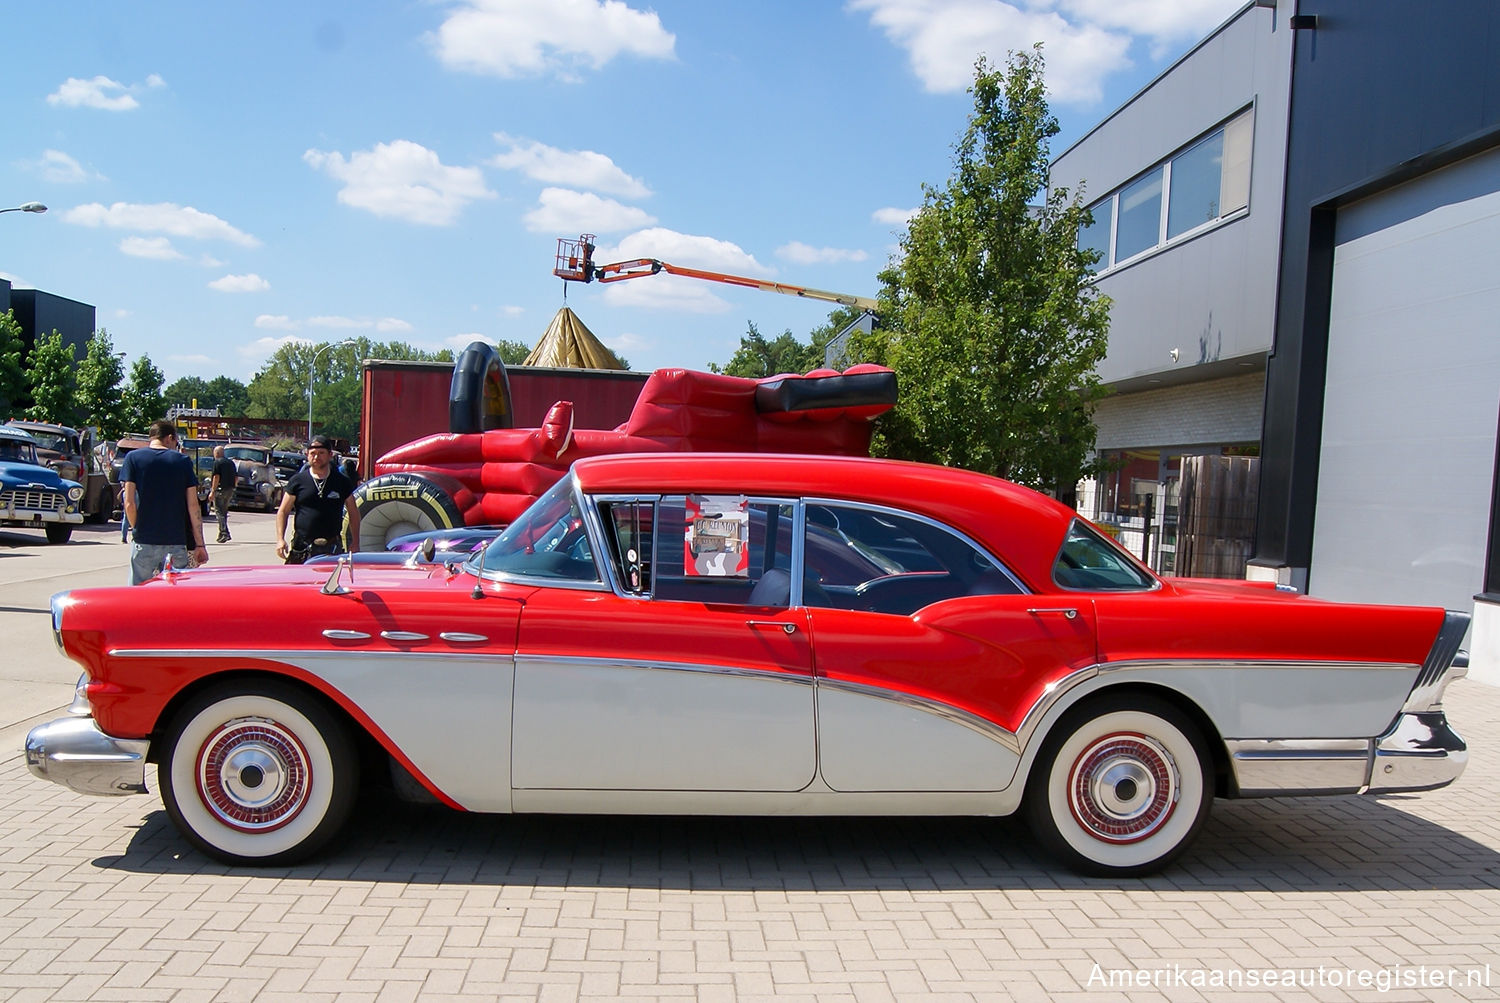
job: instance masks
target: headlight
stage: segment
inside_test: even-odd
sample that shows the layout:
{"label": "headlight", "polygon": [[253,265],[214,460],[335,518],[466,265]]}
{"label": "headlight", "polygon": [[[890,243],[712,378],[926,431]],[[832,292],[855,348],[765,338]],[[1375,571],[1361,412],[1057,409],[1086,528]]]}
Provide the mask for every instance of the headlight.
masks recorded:
{"label": "headlight", "polygon": [[76,485],[67,489],[67,497],[70,501],[77,502],[84,496],[84,487]]}

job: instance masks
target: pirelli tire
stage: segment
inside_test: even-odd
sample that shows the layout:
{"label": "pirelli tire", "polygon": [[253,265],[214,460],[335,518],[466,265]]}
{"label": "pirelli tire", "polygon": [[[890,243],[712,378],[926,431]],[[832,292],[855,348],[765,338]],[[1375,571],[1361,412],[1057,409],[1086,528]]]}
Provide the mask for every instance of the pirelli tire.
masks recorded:
{"label": "pirelli tire", "polygon": [[464,526],[465,521],[448,488],[435,478],[418,473],[396,473],[376,476],[358,485],[353,496],[360,518],[359,551],[384,551],[389,541],[399,536],[418,532]]}

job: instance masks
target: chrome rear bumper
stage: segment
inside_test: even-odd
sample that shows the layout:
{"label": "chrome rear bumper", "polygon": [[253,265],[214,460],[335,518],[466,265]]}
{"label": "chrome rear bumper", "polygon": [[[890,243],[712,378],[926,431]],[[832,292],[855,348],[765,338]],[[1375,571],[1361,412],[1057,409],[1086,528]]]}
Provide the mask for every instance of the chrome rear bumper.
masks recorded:
{"label": "chrome rear bumper", "polygon": [[1237,793],[1242,797],[1256,797],[1423,791],[1447,786],[1459,777],[1468,763],[1467,746],[1440,710],[1399,714],[1391,729],[1376,739],[1330,740],[1236,740],[1226,742]]}
{"label": "chrome rear bumper", "polygon": [[118,739],[101,732],[92,718],[71,716],[36,727],[28,733],[25,744],[25,762],[34,775],[60,784],[79,793],[94,795],[121,795],[146,792],[145,765],[149,742],[145,740]]}

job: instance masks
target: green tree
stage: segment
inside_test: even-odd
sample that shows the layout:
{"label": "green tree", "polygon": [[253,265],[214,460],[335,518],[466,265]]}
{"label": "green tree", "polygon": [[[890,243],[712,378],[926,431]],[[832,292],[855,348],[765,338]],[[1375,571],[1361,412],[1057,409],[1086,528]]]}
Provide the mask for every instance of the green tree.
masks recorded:
{"label": "green tree", "polygon": [[246,385],[240,380],[224,375],[220,375],[208,381],[200,398],[200,407],[217,407],[222,415],[237,417],[246,415],[249,407],[249,397]]}
{"label": "green tree", "polygon": [[1095,435],[1091,409],[1102,392],[1096,370],[1106,351],[1109,301],[1094,290],[1090,276],[1098,255],[1078,249],[1076,235],[1088,218],[1081,196],[1060,188],[1047,191],[1048,141],[1059,129],[1044,99],[1042,54],[1039,45],[1029,53],[1012,53],[1006,71],[976,63],[973,115],[955,149],[955,172],[943,187],[924,187],[923,206],[911,221],[897,258],[881,276],[882,328],[855,340],[856,358],[889,364],[901,378],[901,400],[879,427],[877,451],[978,470],[1066,494],[1085,471]]}
{"label": "green tree", "polygon": [[29,402],[27,377],[24,368],[25,346],[23,334],[19,323],[15,318],[13,310],[7,310],[0,318],[0,418],[20,413]]}
{"label": "green tree", "polygon": [[207,381],[197,376],[180,377],[168,385],[163,393],[168,407],[191,407],[196,400],[199,406],[208,406]]}
{"label": "green tree", "polygon": [[826,344],[861,316],[861,310],[851,307],[839,307],[830,313],[827,322],[811,331],[810,342],[805,345],[788,330],[771,341],[762,336],[754,322],[750,322],[737,351],[723,367],[709,362],[709,368],[712,372],[757,379],[784,373],[804,373],[823,366]]}
{"label": "green tree", "polygon": [[105,440],[117,439],[127,431],[121,383],[124,378],[123,362],[116,352],[106,329],[102,328],[93,334],[88,343],[85,356],[77,371],[77,409],[80,421],[84,424],[97,427]]}
{"label": "green tree", "polygon": [[142,355],[131,367],[128,379],[122,394],[124,423],[128,432],[144,432],[152,422],[165,417],[169,399],[163,391],[164,374],[153,364],[148,355]]}
{"label": "green tree", "polygon": [[522,342],[506,339],[498,339],[495,343],[495,347],[502,362],[508,366],[522,365],[531,352],[531,347]]}
{"label": "green tree", "polygon": [[247,390],[249,417],[307,420],[309,381],[313,391],[314,422],[320,430],[337,437],[357,438],[362,402],[362,360],[369,359],[453,362],[452,350],[427,351],[402,342],[374,342],[365,338],[354,338],[348,346],[338,342],[317,343],[290,342],[279,347],[250,381]]}
{"label": "green tree", "polygon": [[38,335],[25,365],[28,388],[32,403],[25,414],[29,419],[67,425],[75,424],[78,416],[74,406],[77,390],[75,356],[72,347],[66,344],[60,332],[55,329],[47,335]]}

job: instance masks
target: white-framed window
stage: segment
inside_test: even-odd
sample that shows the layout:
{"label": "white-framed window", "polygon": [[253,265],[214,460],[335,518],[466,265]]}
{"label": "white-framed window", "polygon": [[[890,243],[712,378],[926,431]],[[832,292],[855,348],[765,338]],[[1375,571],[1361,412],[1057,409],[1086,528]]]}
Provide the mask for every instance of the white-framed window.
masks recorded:
{"label": "white-framed window", "polygon": [[1247,109],[1219,127],[1202,136],[1091,206],[1092,223],[1079,229],[1078,248],[1100,253],[1094,270],[1101,272],[1248,209],[1253,120],[1253,109]]}

